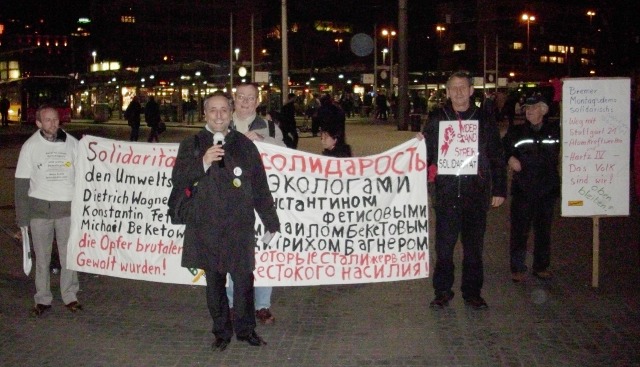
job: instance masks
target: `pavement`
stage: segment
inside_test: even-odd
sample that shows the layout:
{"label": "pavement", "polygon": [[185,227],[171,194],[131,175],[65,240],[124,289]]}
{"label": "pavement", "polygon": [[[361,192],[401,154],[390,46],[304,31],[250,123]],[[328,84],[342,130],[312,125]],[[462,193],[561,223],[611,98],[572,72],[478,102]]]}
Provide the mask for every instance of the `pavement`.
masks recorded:
{"label": "pavement", "polygon": [[[456,269],[455,297],[445,310],[431,310],[428,305],[434,295],[430,279],[357,285],[274,288],[271,309],[277,319],[273,325],[259,325],[257,331],[269,344],[262,347],[253,347],[234,339],[225,352],[212,352],[211,320],[206,307],[204,287],[154,283],[80,273],[81,291],[78,295],[86,310],[73,314],[64,308],[57,289],[58,275],[51,275],[55,300],[51,310],[38,319],[29,316],[35,290],[33,275],[26,277],[21,269],[21,247],[6,233],[0,231],[0,365],[9,366],[355,366],[640,366],[640,212],[636,198],[632,197],[631,216],[600,218],[599,287],[592,287],[593,218],[562,218],[557,210],[553,231],[552,260],[553,279],[544,282],[530,276],[521,284],[511,283],[508,262],[508,204],[490,211],[485,244],[485,284],[482,292],[489,305],[488,310],[476,311],[465,306],[459,294],[460,266]],[[14,230],[13,179],[20,145],[34,130],[11,126],[0,130],[0,220],[3,228]],[[349,118],[346,134],[356,156],[380,153],[413,137],[415,132],[397,130],[394,124]],[[121,120],[106,123],[74,122],[66,127],[74,135],[89,134],[127,140],[129,128]],[[171,124],[160,140],[176,142],[195,132],[195,128]],[[320,152],[320,140],[304,133],[300,140],[300,150]],[[456,265],[461,265],[461,249],[458,245]]]}

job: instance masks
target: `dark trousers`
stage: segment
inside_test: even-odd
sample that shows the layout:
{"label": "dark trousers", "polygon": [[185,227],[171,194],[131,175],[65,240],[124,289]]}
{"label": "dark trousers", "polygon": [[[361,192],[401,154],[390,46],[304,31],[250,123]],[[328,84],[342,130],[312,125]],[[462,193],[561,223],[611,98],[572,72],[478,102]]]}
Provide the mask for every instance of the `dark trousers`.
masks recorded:
{"label": "dark trousers", "polygon": [[157,125],[152,125],[151,128],[147,141],[150,142],[159,142],[159,134],[160,136],[159,130],[159,126]]}
{"label": "dark trousers", "polygon": [[453,261],[455,247],[459,237],[463,247],[462,279],[461,288],[463,298],[479,296],[483,285],[483,247],[486,224],[486,210],[482,205],[483,200],[479,197],[474,200],[458,198],[454,202],[442,203],[438,201],[435,208],[436,216],[436,260],[433,278],[433,284],[436,295],[451,291],[454,281],[454,273],[455,267]]}
{"label": "dark trousers", "polygon": [[230,316],[229,300],[228,300],[225,287],[226,279],[226,273],[222,273],[215,271],[206,271],[206,278],[207,282],[206,291],[206,295],[208,308],[213,321],[213,334],[217,337],[229,339],[233,336],[235,329],[235,334],[242,337],[250,335],[255,329],[256,325],[254,299],[254,277],[252,272],[240,273],[232,273],[231,277],[233,281],[234,301],[234,312],[235,316],[232,324]]}
{"label": "dark trousers", "polygon": [[548,269],[550,262],[550,245],[551,241],[550,237],[555,203],[556,201],[555,197],[551,197],[536,199],[525,197],[521,195],[515,195],[512,197],[510,217],[511,221],[510,246],[510,267],[512,272],[524,272],[527,270],[526,261],[527,245],[528,235],[532,225],[534,234],[533,271],[542,271]]}
{"label": "dark trousers", "polygon": [[131,125],[130,141],[138,141],[139,137],[139,135],[140,125]]}

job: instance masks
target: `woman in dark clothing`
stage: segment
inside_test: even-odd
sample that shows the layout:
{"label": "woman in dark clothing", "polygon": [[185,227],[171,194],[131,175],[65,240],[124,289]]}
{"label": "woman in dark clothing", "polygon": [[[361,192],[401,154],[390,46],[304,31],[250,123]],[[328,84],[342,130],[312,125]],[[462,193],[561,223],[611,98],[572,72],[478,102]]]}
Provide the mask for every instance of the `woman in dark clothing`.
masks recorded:
{"label": "woman in dark clothing", "polygon": [[350,145],[347,144],[345,140],[344,133],[339,129],[330,129],[321,132],[321,141],[323,149],[322,154],[326,156],[339,157],[351,157],[352,153]]}

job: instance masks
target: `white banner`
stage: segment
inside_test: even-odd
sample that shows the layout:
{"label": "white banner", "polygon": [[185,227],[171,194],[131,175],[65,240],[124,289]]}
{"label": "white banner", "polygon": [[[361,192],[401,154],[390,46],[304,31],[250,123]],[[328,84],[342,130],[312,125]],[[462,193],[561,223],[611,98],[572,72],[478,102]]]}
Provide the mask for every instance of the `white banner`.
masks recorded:
{"label": "white banner", "polygon": [[[367,157],[336,159],[260,143],[256,144],[261,152],[281,223],[281,236],[267,247],[259,240],[256,245],[256,286],[289,286],[378,282],[424,278],[429,275],[427,177],[424,142],[414,139],[381,154]],[[80,140],[77,163],[76,193],[72,206],[71,229],[67,264],[73,270],[126,278],[178,284],[206,284],[201,270],[180,267],[184,226],[172,224],[166,214],[168,197],[171,190],[171,172],[179,144],[155,144],[119,141],[86,135]],[[263,228],[258,218],[255,229],[256,240],[263,236]]]}
{"label": "white banner", "polygon": [[565,79],[563,83],[562,124],[562,202],[561,207],[563,216],[624,215],[629,215],[630,113],[630,80],[626,78],[603,79],[589,78],[587,79]]}
{"label": "white banner", "polygon": [[476,175],[478,167],[478,153],[479,124],[477,120],[461,120],[459,121],[440,121],[438,147],[439,147],[438,166],[438,174],[445,175]]}

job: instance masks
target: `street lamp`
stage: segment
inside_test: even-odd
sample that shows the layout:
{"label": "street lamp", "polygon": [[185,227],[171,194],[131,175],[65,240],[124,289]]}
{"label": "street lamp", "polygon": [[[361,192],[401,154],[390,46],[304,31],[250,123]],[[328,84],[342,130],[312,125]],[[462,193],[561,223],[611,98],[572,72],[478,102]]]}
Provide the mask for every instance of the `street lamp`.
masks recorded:
{"label": "street lamp", "polygon": [[240,50],[239,48],[235,48],[234,50],[235,56],[235,61],[238,61]]}
{"label": "street lamp", "polygon": [[96,62],[97,52],[95,51],[94,50],[91,54],[93,58],[93,63],[95,64]]}
{"label": "street lamp", "polygon": [[443,26],[437,25],[436,27],[436,31],[437,31],[439,35],[439,39],[441,40],[442,36],[442,32],[446,30],[447,29]]}
{"label": "street lamp", "polygon": [[386,54],[390,51],[386,48],[385,47],[382,51],[383,60],[383,64],[387,63],[386,62]]}
{"label": "street lamp", "polygon": [[389,79],[390,79],[389,84],[389,91],[392,96],[393,92],[393,43],[391,39],[391,38],[396,36],[396,31],[392,30],[390,31],[386,29],[382,29],[381,35],[387,37],[387,46],[389,50],[390,58]]}
{"label": "street lamp", "polygon": [[592,19],[594,15],[595,17],[596,13],[597,12],[590,10],[588,10],[586,14],[588,16],[589,16],[590,23],[590,27],[592,24]]}
{"label": "street lamp", "polygon": [[337,45],[337,46],[340,51],[341,46],[340,48],[342,41],[343,43],[343,39],[341,38],[338,38],[334,39],[334,41]]}
{"label": "street lamp", "polygon": [[534,21],[536,19],[534,15],[530,15],[526,13],[522,14],[521,19],[526,22],[527,26],[527,74],[529,74],[530,68],[530,23]]}

